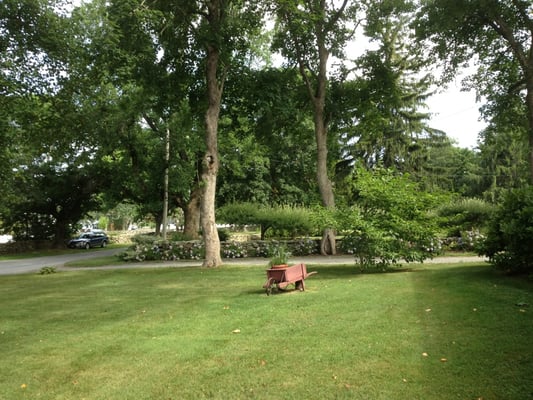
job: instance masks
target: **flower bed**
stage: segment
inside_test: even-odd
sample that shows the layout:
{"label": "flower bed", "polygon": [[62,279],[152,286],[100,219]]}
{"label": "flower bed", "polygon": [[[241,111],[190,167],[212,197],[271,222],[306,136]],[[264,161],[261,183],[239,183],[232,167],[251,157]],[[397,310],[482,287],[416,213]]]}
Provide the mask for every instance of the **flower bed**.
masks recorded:
{"label": "flower bed", "polygon": [[[205,248],[202,241],[181,241],[175,242],[163,241],[156,237],[152,236],[141,236],[134,239],[134,245],[118,256],[123,260],[128,261],[147,261],[160,260],[164,261],[185,260],[198,260],[203,258],[205,254]],[[248,241],[244,242],[234,241],[227,241],[221,242],[221,257],[225,259],[231,259],[251,257],[262,257],[267,258],[271,256],[276,248],[282,243],[286,246],[292,255],[299,256],[318,254],[319,248],[319,240],[306,238],[297,240],[281,241]]]}

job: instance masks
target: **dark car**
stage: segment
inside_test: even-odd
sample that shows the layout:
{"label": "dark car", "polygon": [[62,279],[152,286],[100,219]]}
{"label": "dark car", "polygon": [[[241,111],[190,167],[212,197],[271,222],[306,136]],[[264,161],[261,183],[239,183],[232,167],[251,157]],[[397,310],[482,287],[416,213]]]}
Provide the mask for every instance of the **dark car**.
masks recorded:
{"label": "dark car", "polygon": [[67,245],[70,248],[83,248],[88,249],[94,247],[106,247],[109,241],[108,236],[103,232],[90,232],[81,234],[78,238],[70,240]]}

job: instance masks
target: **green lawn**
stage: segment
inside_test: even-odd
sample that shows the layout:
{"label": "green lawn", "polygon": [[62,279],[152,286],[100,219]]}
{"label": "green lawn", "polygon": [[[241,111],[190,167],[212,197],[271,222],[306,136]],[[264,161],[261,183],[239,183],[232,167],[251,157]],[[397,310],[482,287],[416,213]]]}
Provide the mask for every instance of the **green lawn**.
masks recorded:
{"label": "green lawn", "polygon": [[0,276],[0,399],[247,399],[484,399],[533,399],[533,285],[523,280],[498,276],[487,265],[420,265],[411,271],[382,274],[357,274],[352,266],[308,266],[308,270],[320,272],[307,280],[307,292],[288,292],[267,297],[262,288],[265,278],[264,268],[228,266],[219,269],[179,268],[63,272],[47,275]]}

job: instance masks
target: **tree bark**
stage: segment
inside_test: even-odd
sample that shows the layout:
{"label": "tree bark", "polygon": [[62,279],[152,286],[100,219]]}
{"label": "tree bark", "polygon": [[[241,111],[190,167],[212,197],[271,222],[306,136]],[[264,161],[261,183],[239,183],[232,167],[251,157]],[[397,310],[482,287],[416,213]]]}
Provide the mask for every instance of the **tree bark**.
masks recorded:
{"label": "tree bark", "polygon": [[201,190],[199,187],[195,187],[191,193],[191,196],[189,200],[183,208],[184,218],[184,228],[183,232],[185,237],[191,239],[198,239],[200,230],[200,216],[201,194]]}
{"label": "tree bark", "polygon": [[167,239],[168,217],[169,190],[169,170],[170,148],[170,131],[168,127],[166,128],[165,143],[165,155],[164,162],[165,160],[164,179],[164,193],[162,217],[163,221],[162,235],[162,239],[166,241]]}
{"label": "tree bark", "polygon": [[67,229],[68,222],[66,221],[61,220],[57,219],[55,227],[55,232],[53,244],[53,247],[59,249],[64,248],[67,240],[67,235],[68,227]]}
{"label": "tree bark", "polygon": [[[317,88],[313,95],[308,82],[308,88],[313,100],[314,121],[315,133],[317,148],[317,180],[322,203],[325,208],[334,209],[335,205],[333,186],[328,173],[328,132],[325,114],[325,105],[327,89],[327,61],[329,56],[323,35],[318,34],[317,37],[319,56],[319,69],[317,79]],[[336,254],[336,235],[335,230],[330,227],[325,227],[323,233],[320,248],[321,255]]]}
{"label": "tree bark", "polygon": [[156,236],[160,236],[161,234],[161,228],[163,220],[162,215],[160,212],[159,214],[155,215],[155,224],[156,222],[155,230],[155,234]]}
{"label": "tree bark", "polygon": [[528,130],[529,152],[529,160],[530,182],[533,186],[533,42],[530,49],[531,55],[531,64],[529,67],[529,71],[526,70],[526,86],[527,90],[526,95],[526,103],[528,115],[528,124],[529,132]]}
{"label": "tree bark", "polygon": [[[207,47],[207,65],[206,70],[207,86],[208,106],[205,117],[205,126],[206,132],[205,136],[206,150],[202,162],[202,186],[201,209],[201,220],[202,230],[205,247],[205,258],[203,264],[204,267],[217,267],[223,264],[220,254],[220,242],[216,225],[215,210],[215,205],[216,185],[219,162],[217,140],[218,123],[222,90],[222,86],[218,80],[217,75],[219,60],[219,49],[214,45],[209,44]],[[214,0],[211,4],[213,8],[210,9],[210,13],[219,13],[217,0]]]}

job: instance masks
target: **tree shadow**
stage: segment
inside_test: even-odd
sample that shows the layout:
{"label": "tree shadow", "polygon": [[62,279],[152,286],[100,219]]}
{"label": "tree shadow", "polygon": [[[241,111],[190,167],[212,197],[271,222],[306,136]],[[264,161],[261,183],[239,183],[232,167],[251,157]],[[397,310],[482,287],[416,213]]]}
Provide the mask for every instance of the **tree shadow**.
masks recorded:
{"label": "tree shadow", "polygon": [[411,274],[413,314],[420,342],[412,347],[420,352],[420,378],[433,393],[447,393],[448,398],[529,398],[532,394],[530,376],[533,369],[533,356],[529,339],[533,334],[533,309],[519,306],[533,301],[533,283],[516,277],[506,276],[487,264],[460,264],[428,265]]}
{"label": "tree shadow", "polygon": [[307,267],[308,271],[317,271],[319,275],[320,279],[337,279],[346,277],[351,279],[369,275],[377,275],[401,273],[414,272],[423,272],[424,270],[419,268],[421,264],[413,265],[405,265],[402,267],[386,269],[387,270],[375,269],[363,269],[357,264],[333,265],[320,265],[308,264]]}

